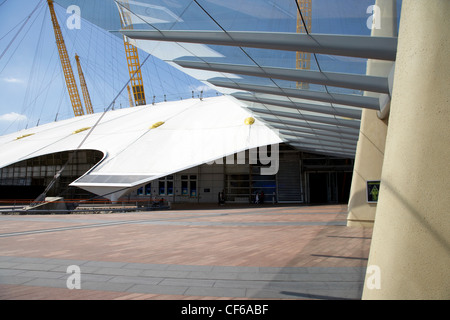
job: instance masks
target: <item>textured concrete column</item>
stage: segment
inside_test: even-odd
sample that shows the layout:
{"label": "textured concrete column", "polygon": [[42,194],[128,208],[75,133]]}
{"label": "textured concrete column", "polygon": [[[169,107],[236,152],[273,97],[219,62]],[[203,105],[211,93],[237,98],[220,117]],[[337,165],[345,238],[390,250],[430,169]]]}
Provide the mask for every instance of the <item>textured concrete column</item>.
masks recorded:
{"label": "textured concrete column", "polygon": [[[367,203],[366,196],[366,181],[371,180],[380,180],[384,156],[385,142],[387,130],[387,122],[379,119],[375,110],[363,109],[361,119],[360,132],[355,159],[351,188],[348,206],[348,211],[347,226],[359,226],[372,227],[374,222],[377,205],[376,203]],[[396,1],[390,0],[376,0],[376,6],[380,9],[379,16],[374,16],[374,19],[380,19],[379,29],[373,28],[371,32],[371,36],[393,37],[397,37],[396,8]],[[392,62],[376,60],[368,60],[366,74],[374,76],[388,76],[393,65]],[[364,95],[378,98],[379,94],[366,91]]]}
{"label": "textured concrete column", "polygon": [[380,196],[378,204],[368,265],[370,272],[367,276],[362,299],[450,299],[450,278],[449,274],[450,258],[450,198],[449,194],[450,178],[449,162],[450,156],[450,58],[450,35],[448,31],[450,7],[450,1],[446,0],[420,1],[414,0],[403,0],[393,93],[381,180]]}

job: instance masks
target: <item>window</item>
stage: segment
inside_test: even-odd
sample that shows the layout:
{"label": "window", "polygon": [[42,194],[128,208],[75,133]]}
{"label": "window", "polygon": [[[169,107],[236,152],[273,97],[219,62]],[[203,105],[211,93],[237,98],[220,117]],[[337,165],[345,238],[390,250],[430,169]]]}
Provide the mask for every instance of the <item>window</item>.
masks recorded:
{"label": "window", "polygon": [[167,195],[173,195],[173,180],[167,180]]}
{"label": "window", "polygon": [[191,180],[190,183],[190,196],[192,197],[196,197],[197,195],[197,181],[195,180]]}
{"label": "window", "polygon": [[197,197],[197,175],[182,175],[181,178],[181,193],[183,196],[196,197]]}
{"label": "window", "polygon": [[165,195],[165,179],[160,179],[159,182],[159,195]]}
{"label": "window", "polygon": [[188,182],[187,180],[182,180],[181,185],[182,195],[186,196],[189,195]]}
{"label": "window", "polygon": [[145,195],[151,195],[151,183],[147,183],[149,184],[146,184],[144,188],[145,190]]}
{"label": "window", "polygon": [[173,176],[171,175],[160,179],[159,180],[158,185],[159,183],[159,195],[173,195],[174,186],[173,181]]}

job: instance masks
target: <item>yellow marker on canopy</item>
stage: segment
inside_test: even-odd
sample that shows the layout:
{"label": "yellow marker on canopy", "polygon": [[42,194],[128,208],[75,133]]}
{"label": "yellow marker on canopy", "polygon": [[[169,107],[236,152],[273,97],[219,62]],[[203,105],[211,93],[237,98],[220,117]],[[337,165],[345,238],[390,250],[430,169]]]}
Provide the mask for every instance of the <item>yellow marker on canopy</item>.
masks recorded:
{"label": "yellow marker on canopy", "polygon": [[72,134],[77,134],[84,131],[88,130],[92,127],[85,127],[74,131]]}
{"label": "yellow marker on canopy", "polygon": [[256,120],[252,117],[249,117],[245,119],[244,123],[247,125],[252,125],[255,121]]}
{"label": "yellow marker on canopy", "polygon": [[29,133],[31,134],[25,134],[16,138],[16,140],[17,140],[30,136],[35,134],[33,133]]}
{"label": "yellow marker on canopy", "polygon": [[154,123],[150,128],[150,129],[154,129],[164,124],[166,122],[161,121]]}

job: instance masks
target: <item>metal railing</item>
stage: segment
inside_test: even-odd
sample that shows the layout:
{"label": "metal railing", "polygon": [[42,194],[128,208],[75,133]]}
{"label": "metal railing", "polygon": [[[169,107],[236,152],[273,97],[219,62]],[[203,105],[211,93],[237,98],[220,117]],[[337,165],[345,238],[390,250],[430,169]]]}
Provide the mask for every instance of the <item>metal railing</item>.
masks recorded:
{"label": "metal railing", "polygon": [[[147,199],[134,199],[120,200],[114,203],[107,200],[92,200],[70,199],[51,201],[41,201],[37,203],[32,199],[8,199],[0,200],[0,214],[66,214],[89,213],[102,213],[125,212],[137,212],[169,209],[170,205],[162,199],[156,198],[149,198]],[[52,206],[55,208],[45,208],[45,206]]]}

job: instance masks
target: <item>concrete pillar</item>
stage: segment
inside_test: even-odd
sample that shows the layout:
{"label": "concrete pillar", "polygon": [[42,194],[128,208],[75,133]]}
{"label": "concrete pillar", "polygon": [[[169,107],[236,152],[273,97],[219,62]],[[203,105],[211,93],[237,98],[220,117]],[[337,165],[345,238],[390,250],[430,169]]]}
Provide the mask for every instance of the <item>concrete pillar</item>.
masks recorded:
{"label": "concrete pillar", "polygon": [[363,299],[450,299],[450,215],[450,172],[449,167],[450,151],[450,35],[448,28],[450,21],[450,1],[446,0],[420,1],[414,0],[403,0],[399,34],[399,39],[393,90],[384,161],[381,178],[381,187],[368,264],[368,273],[363,293]]}
{"label": "concrete pillar", "polygon": [[[348,206],[347,226],[354,226],[373,227],[377,203],[367,203],[366,196],[366,182],[370,180],[380,180],[383,162],[388,120],[379,120],[376,110],[363,109],[361,117],[360,133],[356,151],[353,175]],[[380,11],[377,8],[374,12],[373,19],[381,19],[373,26],[378,28],[373,28],[371,32],[371,36],[388,37],[397,37],[397,20],[396,1],[392,0],[377,0],[375,4]],[[393,66],[393,62],[377,60],[368,60],[366,74],[374,76],[388,76]],[[366,91],[364,95],[378,98],[379,94]]]}

